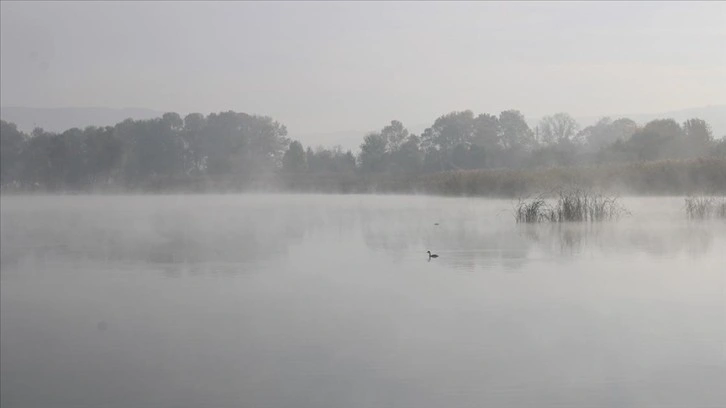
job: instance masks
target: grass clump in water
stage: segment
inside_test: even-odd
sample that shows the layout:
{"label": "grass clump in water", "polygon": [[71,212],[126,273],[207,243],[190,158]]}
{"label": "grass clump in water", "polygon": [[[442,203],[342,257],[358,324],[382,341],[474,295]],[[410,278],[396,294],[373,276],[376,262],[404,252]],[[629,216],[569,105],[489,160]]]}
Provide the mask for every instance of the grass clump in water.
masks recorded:
{"label": "grass clump in water", "polygon": [[581,189],[571,189],[569,190],[559,190],[553,203],[548,202],[541,195],[533,199],[520,199],[515,208],[515,218],[518,223],[559,222],[598,222],[618,219],[629,212],[619,203],[617,198]]}
{"label": "grass clump in water", "polygon": [[548,221],[552,211],[548,203],[541,196],[530,200],[520,198],[515,210],[516,212],[515,218],[518,223],[535,223],[544,221]]}
{"label": "grass clump in water", "polygon": [[726,218],[726,197],[718,198],[711,196],[690,196],[685,198],[685,209],[689,218],[694,219],[705,219],[714,217],[721,218]]}

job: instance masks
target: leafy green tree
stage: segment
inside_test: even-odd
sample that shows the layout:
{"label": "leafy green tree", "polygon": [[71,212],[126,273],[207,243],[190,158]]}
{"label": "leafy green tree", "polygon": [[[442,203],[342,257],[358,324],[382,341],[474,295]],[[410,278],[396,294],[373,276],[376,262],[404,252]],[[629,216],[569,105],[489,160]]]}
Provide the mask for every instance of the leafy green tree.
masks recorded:
{"label": "leafy green tree", "polygon": [[55,151],[51,150],[51,159],[58,159],[53,164],[55,176],[59,178],[56,184],[56,188],[77,190],[87,185],[88,179],[88,155],[85,137],[83,131],[77,128],[73,128],[53,137],[53,144],[58,149],[56,158],[54,155]]}
{"label": "leafy green tree", "polygon": [[400,121],[394,120],[391,123],[383,128],[380,133],[381,137],[385,139],[386,143],[386,149],[389,153],[397,150],[400,148],[401,144],[405,142],[409,135],[408,131],[403,125]]}
{"label": "leafy green tree", "polygon": [[600,164],[605,163],[619,163],[635,161],[637,160],[637,154],[631,147],[631,139],[626,140],[618,139],[613,143],[603,147],[595,153],[594,161]]}
{"label": "leafy green tree", "polygon": [[490,151],[498,150],[502,148],[501,133],[501,127],[497,116],[482,113],[475,118],[473,122],[474,131],[472,137],[472,144]]}
{"label": "leafy green tree", "polygon": [[724,136],[718,140],[714,140],[711,148],[709,151],[709,155],[713,157],[719,158],[726,159],[726,136]]}
{"label": "leafy green tree", "polygon": [[287,173],[300,173],[305,172],[307,167],[306,162],[306,156],[302,144],[298,141],[292,141],[289,146],[283,157],[283,170]]}
{"label": "leafy green tree", "polygon": [[518,149],[531,150],[536,143],[533,132],[529,127],[523,115],[518,110],[508,110],[500,113],[499,118],[499,123],[501,130],[501,144],[504,149]]}
{"label": "leafy green tree", "polygon": [[156,183],[181,173],[182,153],[182,145],[174,129],[174,123],[160,118],[140,121],[127,120],[117,125],[117,136],[125,141],[123,168],[125,180],[133,186],[145,185],[150,181]]}
{"label": "leafy green tree", "polygon": [[635,157],[640,161],[647,161],[656,160],[664,157],[663,153],[666,141],[664,137],[655,130],[651,129],[644,129],[635,133],[628,142],[628,149],[635,154]]}
{"label": "leafy green tree", "polygon": [[26,136],[17,129],[15,124],[4,121],[0,121],[0,185],[3,186],[13,183],[14,184],[19,182],[19,176],[21,161],[21,156],[25,143]]}
{"label": "leafy green tree", "polygon": [[414,174],[422,170],[424,154],[420,147],[420,138],[415,135],[409,135],[405,142],[400,145],[398,149],[391,153],[391,158],[390,158],[392,170],[397,173]]}
{"label": "leafy green tree", "polygon": [[538,125],[542,141],[545,144],[570,143],[578,142],[575,137],[578,133],[579,129],[579,124],[568,113],[556,113],[556,114],[542,118]]}
{"label": "leafy green tree", "polygon": [[658,119],[650,121],[644,126],[643,131],[657,134],[665,140],[680,139],[683,135],[683,130],[678,123],[673,119],[667,118],[669,119]]}
{"label": "leafy green tree", "polygon": [[178,113],[171,112],[167,112],[162,115],[162,121],[165,127],[174,131],[179,131],[184,127],[184,122]]}
{"label": "leafy green tree", "polygon": [[402,172],[407,171],[413,163],[410,161],[413,160],[414,150],[418,150],[419,140],[416,136],[412,138],[408,131],[400,121],[393,120],[379,132],[371,133],[365,136],[359,157],[362,172],[366,173],[377,172]]}
{"label": "leafy green tree", "polygon": [[647,123],[640,132],[636,132],[631,139],[631,145],[638,153],[639,160],[655,160],[665,158],[683,158],[691,156],[685,148],[685,139],[683,130],[675,120],[671,119],[657,119]]}
{"label": "leafy green tree", "polygon": [[364,173],[382,172],[387,170],[386,165],[387,153],[387,139],[379,133],[371,133],[365,136],[364,141],[360,146],[361,150],[359,157],[361,169]]}
{"label": "leafy green tree", "polygon": [[594,125],[589,126],[585,128],[580,132],[579,139],[585,142],[587,150],[592,151],[597,151],[616,142],[618,140],[627,141],[637,130],[637,124],[629,118],[621,118],[613,121],[608,117],[603,117]]}
{"label": "leafy green tree", "polygon": [[0,125],[0,186],[54,190],[120,185],[143,188],[172,186],[205,178],[216,184],[242,186],[249,182],[260,183],[278,175],[290,186],[313,186],[350,191],[360,185],[356,175],[378,173],[414,175],[419,172],[500,167],[567,166],[582,164],[697,157],[701,156],[726,157],[726,141],[714,139],[708,123],[700,119],[689,119],[680,125],[672,119],[657,119],[640,128],[631,119],[623,118],[614,121],[604,118],[579,132],[577,123],[569,115],[561,113],[544,118],[537,129],[547,143],[540,145],[519,110],[507,110],[497,116],[486,114],[475,115],[470,111],[454,112],[441,116],[419,136],[410,134],[400,121],[393,120],[379,131],[365,135],[357,161],[351,151],[343,151],[339,146],[304,150],[300,141],[289,142],[286,127],[268,117],[228,111],[208,115],[190,114],[183,118],[171,111],[159,118],[135,121],[129,119],[114,126],[71,129],[61,133],[50,133],[37,128],[28,136],[19,131],[15,125],[2,121]]}
{"label": "leafy green tree", "polygon": [[530,166],[538,167],[561,166],[570,166],[578,164],[578,151],[579,147],[576,143],[562,142],[541,146],[533,151],[531,159],[529,161]]}
{"label": "leafy green tree", "polygon": [[53,176],[53,169],[49,158],[51,150],[51,140],[53,134],[46,132],[41,128],[35,128],[32,132],[26,146],[21,155],[22,165],[21,181],[27,186],[33,189],[46,187]]}
{"label": "leafy green tree", "polygon": [[685,121],[682,127],[686,137],[690,140],[694,142],[703,144],[707,144],[713,141],[713,136],[710,125],[705,121],[701,119],[694,118]]}
{"label": "leafy green tree", "polygon": [[468,110],[460,112],[453,112],[437,118],[432,127],[426,129],[422,135],[422,142],[427,150],[435,149],[444,152],[450,152],[458,145],[468,146],[474,140],[474,117],[472,111]]}
{"label": "leafy green tree", "polygon": [[322,174],[349,175],[356,171],[356,161],[355,157],[350,150],[344,152],[340,146],[336,146],[331,149],[327,149],[320,146],[314,151],[310,148],[308,148],[305,155],[307,162],[307,169],[310,174]]}
{"label": "leafy green tree", "polygon": [[242,173],[253,174],[269,173],[281,167],[282,165],[282,157],[290,142],[287,136],[287,130],[285,126],[269,117],[253,115],[247,117],[244,124],[242,136],[247,142],[238,158],[240,161],[237,167]]}
{"label": "leafy green tree", "polygon": [[314,172],[316,169],[316,160],[315,153],[311,147],[307,147],[306,152],[306,163],[308,172]]}
{"label": "leafy green tree", "polygon": [[424,167],[430,171],[440,171],[465,167],[466,157],[466,152],[474,140],[475,130],[475,120],[472,110],[457,112],[452,112],[437,118],[432,127],[426,129],[421,136],[422,145],[426,155]]}
{"label": "leafy green tree", "polygon": [[469,147],[463,143],[455,145],[449,157],[448,163],[452,168],[456,170],[460,170],[467,169],[469,161],[468,158],[468,153]]}
{"label": "leafy green tree", "polygon": [[204,158],[207,172],[212,175],[234,174],[247,179],[255,174],[268,173],[282,166],[282,157],[289,143],[286,127],[271,118],[263,116],[250,115],[230,111],[209,115],[204,126],[204,136],[199,143],[200,157]]}
{"label": "leafy green tree", "polygon": [[468,149],[465,163],[465,167],[469,169],[478,169],[490,167],[492,163],[497,163],[493,160],[497,155],[501,154],[501,149],[493,146],[489,150],[476,144],[471,144]]}
{"label": "leafy green tree", "polygon": [[199,148],[201,156],[205,157],[207,174],[215,176],[232,173],[233,167],[233,157],[239,154],[247,148],[248,142],[245,123],[249,115],[227,111],[229,112],[211,113],[206,119],[206,125],[204,128],[204,136],[200,142]]}
{"label": "leafy green tree", "polygon": [[180,131],[182,144],[182,165],[184,173],[190,175],[197,175],[204,174],[206,170],[206,163],[207,157],[204,151],[204,140],[207,120],[201,113],[190,113],[183,119],[183,129]]}
{"label": "leafy green tree", "polygon": [[119,176],[118,171],[120,165],[124,147],[122,141],[117,136],[114,128],[110,127],[89,127],[84,130],[87,159],[86,167],[87,171],[87,181],[90,186],[99,185],[108,185],[114,181],[113,176]]}

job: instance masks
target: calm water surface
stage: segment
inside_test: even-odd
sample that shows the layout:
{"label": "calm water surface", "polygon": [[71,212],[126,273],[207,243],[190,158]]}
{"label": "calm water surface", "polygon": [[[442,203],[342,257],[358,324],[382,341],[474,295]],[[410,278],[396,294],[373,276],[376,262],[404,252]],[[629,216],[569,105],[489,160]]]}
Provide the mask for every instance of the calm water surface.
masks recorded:
{"label": "calm water surface", "polygon": [[[619,222],[598,225],[530,226],[514,224],[511,201],[428,197],[368,196],[207,195],[203,196],[119,196],[3,197],[1,204],[0,405],[4,407],[304,407],[726,407],[726,222],[690,222],[684,218],[682,198],[624,199],[633,215]],[[429,262],[425,252],[430,249],[441,256]]]}

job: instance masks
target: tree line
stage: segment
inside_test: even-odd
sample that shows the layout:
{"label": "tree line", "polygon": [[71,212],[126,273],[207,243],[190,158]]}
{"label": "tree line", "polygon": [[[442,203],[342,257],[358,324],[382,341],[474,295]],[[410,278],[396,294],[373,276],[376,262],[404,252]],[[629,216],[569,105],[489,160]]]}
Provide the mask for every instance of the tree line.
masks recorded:
{"label": "tree line", "polygon": [[447,171],[483,169],[531,169],[547,167],[640,162],[668,159],[686,159],[702,157],[726,158],[726,138],[715,139],[707,122],[696,118],[679,123],[672,119],[658,119],[641,126],[627,118],[603,118],[593,125],[583,128],[567,113],[559,113],[545,117],[532,130],[518,110],[508,110],[495,115],[465,110],[442,115],[419,135],[410,133],[400,121],[394,120],[380,130],[365,135],[358,154],[340,148],[306,147],[299,141],[290,140],[285,126],[269,117],[229,111],[204,115],[195,113],[182,117],[175,113],[167,113],[159,118],[147,120],[126,120],[114,126],[75,128],[56,134],[36,127],[29,135],[19,131],[14,124],[2,121],[0,131],[0,188],[7,190],[81,191],[107,188],[153,190],[180,189],[202,185],[207,189],[221,186],[242,188],[264,183],[280,183],[288,187],[314,180],[337,183],[341,180],[361,182],[377,177],[409,177]]}

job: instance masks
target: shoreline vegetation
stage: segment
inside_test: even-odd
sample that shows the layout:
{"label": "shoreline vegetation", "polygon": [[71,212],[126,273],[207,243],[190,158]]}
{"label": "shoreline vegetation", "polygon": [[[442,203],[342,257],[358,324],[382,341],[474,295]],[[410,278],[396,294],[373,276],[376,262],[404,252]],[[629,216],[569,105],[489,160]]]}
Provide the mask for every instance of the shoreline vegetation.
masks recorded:
{"label": "shoreline vegetation", "polygon": [[129,194],[226,193],[262,192],[272,193],[351,194],[424,194],[444,196],[515,198],[537,194],[543,191],[555,191],[578,188],[598,191],[614,195],[664,196],[677,195],[692,196],[705,192],[709,195],[726,195],[726,159],[711,158],[688,160],[667,160],[639,163],[523,169],[504,169],[462,170],[410,176],[404,175],[369,176],[357,175],[323,174],[312,177],[305,174],[278,174],[262,178],[251,178],[243,180],[228,176],[166,177],[155,177],[136,187],[126,187],[110,184],[102,184],[76,189],[48,189],[41,186],[4,186],[0,191],[5,195],[50,194]]}
{"label": "shoreline vegetation", "polygon": [[293,192],[302,193],[386,193],[514,198],[529,196],[545,191],[568,191],[576,188],[611,195],[726,195],[726,138],[715,139],[707,122],[693,117],[681,124],[671,119],[656,119],[641,126],[628,118],[605,118],[583,129],[566,112],[545,117],[531,130],[520,111],[509,110],[496,115],[459,111],[441,116],[419,135],[411,134],[401,122],[393,120],[379,131],[363,135],[359,152],[344,151],[339,147],[306,147],[288,137],[286,127],[269,117],[228,111],[206,115],[166,113],[158,119],[126,120],[113,126],[76,128],[55,134],[36,127],[29,135],[18,130],[14,124],[2,121],[0,131],[0,193],[5,194],[64,194]]}
{"label": "shoreline vegetation", "polygon": [[622,217],[630,214],[628,210],[620,204],[617,197],[601,194],[578,188],[557,191],[553,198],[549,198],[545,193],[530,199],[520,199],[515,207],[515,219],[517,223],[534,223],[549,222],[553,223],[574,222],[584,222],[588,223],[617,220]]}
{"label": "shoreline vegetation", "polygon": [[690,196],[685,198],[685,208],[687,216],[691,219],[697,220],[701,220],[713,218],[717,218],[726,219],[726,196],[719,197],[709,196]]}

